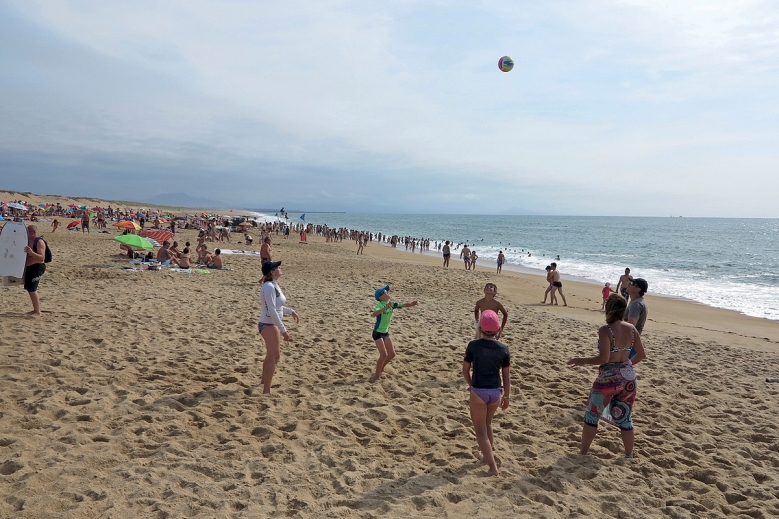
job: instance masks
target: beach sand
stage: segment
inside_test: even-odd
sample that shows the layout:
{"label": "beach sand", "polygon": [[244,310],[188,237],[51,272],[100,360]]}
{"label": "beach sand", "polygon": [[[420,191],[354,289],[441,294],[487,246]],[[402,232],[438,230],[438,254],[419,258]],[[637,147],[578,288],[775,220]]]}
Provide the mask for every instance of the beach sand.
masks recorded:
{"label": "beach sand", "polygon": [[[16,518],[244,518],[501,517],[556,518],[589,517],[779,517],[779,384],[766,384],[765,377],[779,377],[779,324],[684,301],[648,296],[649,317],[643,338],[649,359],[637,366],[636,459],[624,460],[618,430],[603,423],[588,456],[577,456],[584,402],[598,367],[566,368],[569,357],[595,355],[597,329],[603,321],[599,285],[565,282],[569,308],[539,305],[546,284],[541,277],[483,268],[471,273],[455,260],[447,271],[437,259],[370,244],[361,257],[352,243],[329,244],[311,235],[307,245],[276,238],[273,256],[283,261],[282,288],[302,323],[287,322],[293,342],[285,343],[271,396],[259,394],[264,345],[257,332],[259,259],[247,256],[225,256],[229,270],[208,273],[130,272],[113,267],[128,265],[110,234],[50,231],[49,223],[39,224],[55,255],[40,285],[43,318],[24,318],[31,305],[21,287],[2,288],[0,319],[0,516]],[[476,448],[461,371],[463,351],[473,335],[473,307],[487,281],[495,281],[510,316],[503,339],[512,352],[512,405],[495,416],[495,446],[502,477],[490,479],[475,457]],[[368,382],[377,357],[371,338],[373,290],[390,283],[393,301],[419,300],[419,306],[395,312],[391,332],[398,354],[388,375],[375,385]],[[186,231],[177,240],[195,242],[195,232]]]}

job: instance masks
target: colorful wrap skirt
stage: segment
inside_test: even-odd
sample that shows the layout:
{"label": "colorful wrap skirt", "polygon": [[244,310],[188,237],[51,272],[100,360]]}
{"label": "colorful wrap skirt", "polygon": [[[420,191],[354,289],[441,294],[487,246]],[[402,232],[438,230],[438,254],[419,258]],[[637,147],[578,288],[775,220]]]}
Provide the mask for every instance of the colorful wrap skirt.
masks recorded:
{"label": "colorful wrap skirt", "polygon": [[598,376],[593,384],[584,418],[585,424],[597,428],[599,420],[603,418],[623,430],[628,431],[633,429],[632,412],[636,394],[636,374],[630,361],[609,363],[600,366]]}

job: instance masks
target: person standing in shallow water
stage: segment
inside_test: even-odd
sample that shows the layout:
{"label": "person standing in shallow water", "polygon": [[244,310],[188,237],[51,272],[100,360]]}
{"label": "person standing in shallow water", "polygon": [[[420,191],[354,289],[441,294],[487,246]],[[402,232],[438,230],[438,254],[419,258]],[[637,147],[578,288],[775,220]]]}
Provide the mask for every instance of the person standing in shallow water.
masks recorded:
{"label": "person standing in shallow water", "polygon": [[499,406],[504,410],[508,408],[511,391],[510,370],[510,354],[507,346],[494,338],[501,328],[500,320],[493,310],[486,310],[480,315],[479,326],[483,338],[470,341],[465,352],[462,369],[463,376],[468,386],[470,415],[475,431],[482,462],[489,466],[489,475],[498,476],[499,472],[494,455],[494,438],[492,426],[492,419]]}

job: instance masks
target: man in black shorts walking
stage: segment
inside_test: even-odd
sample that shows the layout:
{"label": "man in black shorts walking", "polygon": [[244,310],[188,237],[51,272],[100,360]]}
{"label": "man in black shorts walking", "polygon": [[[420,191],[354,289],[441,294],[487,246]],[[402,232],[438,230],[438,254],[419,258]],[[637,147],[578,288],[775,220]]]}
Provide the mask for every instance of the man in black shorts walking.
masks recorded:
{"label": "man in black shorts walking", "polygon": [[562,289],[562,284],[560,274],[557,269],[557,265],[554,261],[550,265],[552,269],[552,283],[553,287],[552,296],[553,300],[555,297],[555,291],[560,294],[564,302],[564,306],[567,306],[567,302]]}
{"label": "man in black shorts walking", "polygon": [[45,257],[46,245],[43,239],[37,237],[37,229],[35,225],[27,225],[28,243],[24,250],[27,255],[26,259],[24,275],[24,289],[28,292],[34,309],[26,314],[31,317],[41,317],[40,303],[37,291],[39,282],[46,269],[45,264]]}

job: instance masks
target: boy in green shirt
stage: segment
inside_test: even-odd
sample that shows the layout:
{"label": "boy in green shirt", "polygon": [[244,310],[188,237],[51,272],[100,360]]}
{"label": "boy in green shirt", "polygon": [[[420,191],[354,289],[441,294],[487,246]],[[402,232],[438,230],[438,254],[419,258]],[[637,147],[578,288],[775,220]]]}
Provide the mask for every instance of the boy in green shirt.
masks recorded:
{"label": "boy in green shirt", "polygon": [[375,291],[375,298],[378,302],[374,308],[371,316],[376,318],[372,336],[379,354],[375,372],[370,378],[370,382],[374,382],[380,379],[382,373],[387,364],[396,356],[395,351],[388,331],[391,321],[393,311],[400,308],[414,306],[418,304],[416,300],[406,304],[394,302],[390,302],[389,292],[390,288],[388,285]]}

